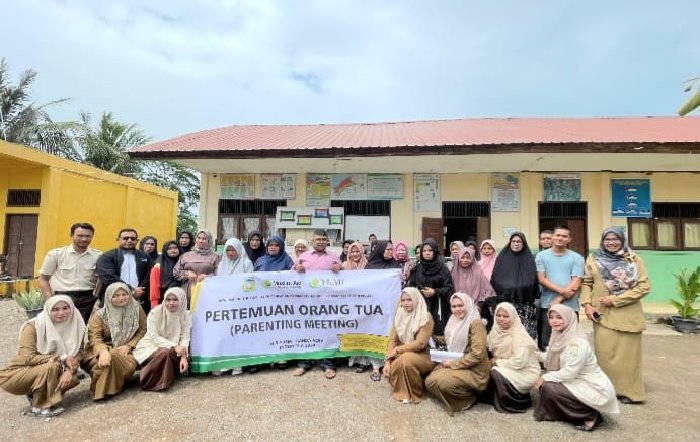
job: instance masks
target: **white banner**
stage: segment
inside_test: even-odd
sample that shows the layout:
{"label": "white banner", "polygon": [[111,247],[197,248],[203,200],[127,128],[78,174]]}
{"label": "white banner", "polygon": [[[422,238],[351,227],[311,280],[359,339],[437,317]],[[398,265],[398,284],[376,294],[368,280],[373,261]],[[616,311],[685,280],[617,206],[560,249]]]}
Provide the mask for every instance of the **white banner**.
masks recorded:
{"label": "white banner", "polygon": [[207,278],[193,290],[191,303],[193,322],[191,348],[193,372],[203,372],[292,359],[317,359],[358,355],[383,357],[400,292],[400,279],[398,270],[363,270],[334,273],[329,271],[300,273],[290,271],[270,272]]}

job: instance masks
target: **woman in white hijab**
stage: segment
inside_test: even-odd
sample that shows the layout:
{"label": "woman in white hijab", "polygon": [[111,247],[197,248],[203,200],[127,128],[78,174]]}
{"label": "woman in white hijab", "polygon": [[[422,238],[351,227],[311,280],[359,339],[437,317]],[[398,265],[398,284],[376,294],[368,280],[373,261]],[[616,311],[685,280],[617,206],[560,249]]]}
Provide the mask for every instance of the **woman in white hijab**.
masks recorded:
{"label": "woman in white hijab", "polygon": [[29,414],[36,416],[47,417],[57,416],[65,410],[59,405],[65,392],[79,384],[75,376],[83,356],[82,347],[86,327],[83,319],[70,297],[63,295],[55,295],[46,300],[43,311],[35,318],[24,323],[20,330],[17,356],[10,360],[7,366],[0,370],[0,387],[12,394],[26,395],[32,405]]}
{"label": "woman in white hijab", "polygon": [[254,269],[253,263],[250,260],[245,252],[245,249],[240,240],[236,238],[231,238],[226,241],[223,255],[222,256],[216,272],[216,276],[224,276],[242,273],[252,273]]}
{"label": "woman in white hijab", "polygon": [[186,309],[186,294],[182,288],[177,287],[166,290],[163,303],[152,310],[148,315],[146,335],[138,343],[134,351],[134,356],[141,366],[140,375],[140,384],[142,389],[148,391],[160,391],[170,388],[173,384],[178,373],[185,373],[188,368],[188,348],[190,340],[191,324],[190,314]]}
{"label": "woman in white hijab", "polygon": [[493,367],[487,391],[484,395],[484,402],[492,404],[497,411],[503,413],[521,413],[526,411],[531,405],[530,391],[541,372],[540,366],[537,358],[537,345],[524,327],[515,307],[506,301],[495,306],[494,325],[487,337],[489,353],[493,354],[489,364]]}
{"label": "woman in white hijab", "polygon": [[85,348],[86,358],[83,364],[83,369],[91,375],[91,384],[90,388],[93,394],[93,400],[99,400],[116,395],[122,391],[125,381],[131,377],[136,371],[138,364],[132,353],[138,342],[146,334],[146,316],[139,304],[133,297],[129,286],[120,282],[109,284],[106,290],[104,307],[91,316],[88,326],[88,341]]}
{"label": "woman in white hijab", "polygon": [[430,358],[428,342],[433,332],[434,323],[420,292],[415,287],[406,287],[402,292],[390,333],[387,353],[383,371],[393,388],[392,398],[401,402],[419,404],[423,396],[423,377],[431,371],[434,365]]}
{"label": "woman in white hijab", "polygon": [[602,413],[620,413],[614,388],[610,380],[599,367],[594,353],[576,317],[577,313],[569,307],[562,304],[555,304],[549,308],[548,317],[552,332],[547,353],[540,355],[544,362],[546,373],[539,377],[533,387],[539,391],[539,400],[534,409],[534,418],[538,421],[562,421],[574,423],[576,429],[583,431],[593,431],[603,420]]}
{"label": "woman in white hijab", "polygon": [[426,387],[430,393],[440,399],[446,404],[449,414],[453,415],[455,411],[467,410],[476,402],[478,393],[485,390],[489,381],[490,366],[487,353],[486,330],[479,313],[470,296],[461,292],[457,292],[450,297],[451,315],[445,328],[445,337],[448,352],[463,354],[460,359],[454,360],[445,360],[433,370],[426,380]]}

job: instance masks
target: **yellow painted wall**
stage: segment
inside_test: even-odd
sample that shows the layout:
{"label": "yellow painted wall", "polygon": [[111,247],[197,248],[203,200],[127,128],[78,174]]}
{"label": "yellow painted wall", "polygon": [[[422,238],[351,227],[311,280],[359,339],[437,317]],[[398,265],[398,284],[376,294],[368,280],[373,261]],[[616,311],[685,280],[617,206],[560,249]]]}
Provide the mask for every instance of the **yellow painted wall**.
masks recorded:
{"label": "yellow painted wall", "polygon": [[[579,174],[581,181],[581,200],[588,202],[588,212],[587,231],[589,247],[596,247],[602,230],[611,225],[627,226],[627,218],[611,217],[611,179],[647,178],[651,180],[651,197],[654,202],[700,202],[700,174],[688,173],[632,173],[584,172]],[[536,248],[539,231],[538,214],[538,202],[543,200],[543,172],[524,172],[519,174],[520,182],[521,208],[519,212],[491,212],[491,236],[500,248],[507,242],[508,236],[503,234],[505,228],[514,228],[525,233],[531,246]],[[429,212],[413,212],[413,174],[404,174],[404,199],[391,201],[391,230],[393,238],[406,240],[414,244],[421,242],[422,217],[441,217],[441,211]],[[441,201],[491,201],[491,173],[478,173],[474,174],[442,174],[440,178]],[[205,226],[213,231],[217,229],[219,184],[218,178],[203,173],[201,212],[206,218]],[[296,173],[296,199],[288,201],[288,206],[299,207],[305,205],[305,173]],[[259,197],[259,175],[256,174],[256,197]],[[275,171],[259,171],[263,173],[272,173]]]}
{"label": "yellow painted wall", "polygon": [[[35,259],[35,275],[39,269],[47,250],[70,243],[70,226],[76,222],[90,222],[96,230],[92,246],[103,251],[116,247],[116,235],[123,226],[137,229],[140,237],[151,235],[159,239],[159,246],[166,240],[174,238],[177,221],[177,193],[94,168],[39,152],[33,149],[0,141],[0,216],[0,250],[4,250],[4,237],[6,214],[38,213],[37,244]],[[5,206],[8,189],[42,189],[41,207],[23,208]]]}

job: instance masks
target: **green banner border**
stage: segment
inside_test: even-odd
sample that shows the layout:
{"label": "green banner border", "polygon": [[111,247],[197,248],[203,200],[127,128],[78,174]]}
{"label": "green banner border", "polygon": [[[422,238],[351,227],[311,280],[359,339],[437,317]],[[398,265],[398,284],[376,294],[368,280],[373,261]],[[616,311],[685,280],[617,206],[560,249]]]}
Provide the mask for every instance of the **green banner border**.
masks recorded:
{"label": "green banner border", "polygon": [[218,356],[214,357],[192,356],[190,364],[190,371],[194,373],[207,373],[212,371],[239,368],[252,365],[256,365],[295,360],[313,360],[335,358],[344,358],[354,356],[365,356],[384,360],[386,354],[359,350],[351,351],[340,351],[336,349],[322,350],[306,353],[284,353],[272,355],[236,356]]}

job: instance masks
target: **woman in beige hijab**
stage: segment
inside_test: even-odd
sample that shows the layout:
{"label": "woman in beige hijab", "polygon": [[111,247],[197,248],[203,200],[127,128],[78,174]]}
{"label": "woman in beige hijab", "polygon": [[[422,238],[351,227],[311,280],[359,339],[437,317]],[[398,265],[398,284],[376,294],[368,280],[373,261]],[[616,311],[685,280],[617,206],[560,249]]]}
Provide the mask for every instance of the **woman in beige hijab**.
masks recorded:
{"label": "woman in beige hijab", "polygon": [[75,307],[71,298],[65,295],[55,295],[46,300],[43,311],[35,318],[24,323],[20,330],[17,356],[10,360],[7,366],[0,370],[0,387],[12,394],[26,395],[32,405],[29,414],[42,417],[52,417],[60,414],[65,410],[60,406],[64,393],[80,383],[75,376],[83,356],[82,346],[86,328],[81,314]]}
{"label": "woman in beige hijab", "polygon": [[494,317],[494,324],[487,338],[488,348],[492,356],[490,363],[492,367],[490,381],[483,401],[492,404],[497,411],[503,413],[523,413],[531,406],[530,392],[541,371],[537,356],[537,345],[524,327],[515,307],[507,302],[501,302],[496,307]]}
{"label": "woman in beige hijab", "polygon": [[91,316],[88,326],[88,341],[85,349],[86,357],[82,368],[91,375],[91,390],[95,401],[116,395],[122,391],[125,381],[131,377],[136,371],[138,364],[132,353],[138,342],[146,334],[146,315],[138,303],[132,296],[129,288],[125,283],[117,282],[108,286],[106,290],[104,307]]}
{"label": "woman in beige hijab", "polygon": [[434,322],[428,311],[422,295],[415,287],[407,287],[402,292],[390,333],[387,353],[383,371],[393,388],[392,398],[401,402],[419,404],[423,396],[423,377],[431,371],[434,365],[430,358],[428,342],[433,332]]}
{"label": "woman in beige hijab", "polygon": [[489,381],[490,366],[487,353],[486,330],[479,313],[470,296],[464,293],[458,292],[450,297],[451,315],[445,328],[445,338],[448,352],[462,354],[458,360],[443,360],[426,379],[426,387],[430,393],[443,401],[446,405],[451,416],[456,411],[466,410],[476,402],[478,393],[485,390]]}
{"label": "woman in beige hijab", "polygon": [[141,366],[140,375],[140,385],[143,390],[152,391],[160,391],[170,388],[175,380],[177,373],[185,373],[188,368],[188,348],[190,339],[191,325],[190,313],[186,309],[186,294],[182,288],[176,287],[167,290],[164,297],[164,302],[149,312],[147,320],[147,333],[138,343],[134,352],[134,356]]}

